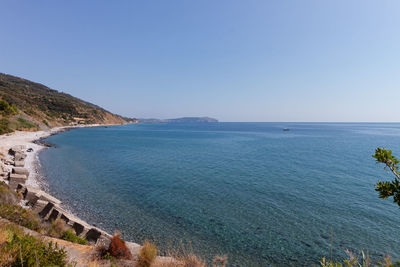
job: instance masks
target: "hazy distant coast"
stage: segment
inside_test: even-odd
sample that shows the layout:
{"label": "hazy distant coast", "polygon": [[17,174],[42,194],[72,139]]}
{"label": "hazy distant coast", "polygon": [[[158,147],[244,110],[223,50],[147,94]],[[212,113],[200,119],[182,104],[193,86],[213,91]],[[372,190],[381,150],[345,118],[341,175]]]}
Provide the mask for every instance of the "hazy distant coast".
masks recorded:
{"label": "hazy distant coast", "polygon": [[138,119],[140,123],[213,123],[218,122],[218,120],[214,118],[208,117],[181,117],[183,118],[165,119],[161,119],[151,118],[147,119],[143,118],[142,119]]}

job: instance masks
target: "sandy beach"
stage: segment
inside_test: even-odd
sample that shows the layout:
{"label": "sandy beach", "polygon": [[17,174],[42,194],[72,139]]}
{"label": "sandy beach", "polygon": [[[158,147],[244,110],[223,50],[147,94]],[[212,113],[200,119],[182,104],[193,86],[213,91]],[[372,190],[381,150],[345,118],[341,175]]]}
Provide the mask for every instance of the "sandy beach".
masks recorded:
{"label": "sandy beach", "polygon": [[21,131],[17,131],[13,133],[0,136],[0,153],[3,154],[5,159],[11,159],[11,155],[8,155],[8,150],[12,147],[18,145],[24,145],[27,149],[32,147],[33,151],[32,152],[28,152],[25,161],[25,168],[29,170],[29,175],[26,184],[35,187],[39,187],[39,184],[37,180],[37,171],[35,167],[35,164],[38,159],[38,153],[46,147],[41,145],[33,143],[33,141],[43,138],[47,137],[62,130],[65,127],[60,127],[58,128],[54,128],[48,131],[29,132]]}
{"label": "sandy beach", "polygon": [[[12,133],[8,134],[0,135],[0,157],[6,160],[10,160],[13,158],[8,153],[9,149],[14,146],[18,145],[22,145],[26,147],[26,149],[32,148],[34,151],[26,152],[27,156],[25,160],[25,168],[29,170],[29,175],[26,184],[33,187],[39,188],[40,184],[38,180],[38,172],[37,168],[38,160],[38,155],[41,150],[46,148],[45,146],[38,144],[34,143],[34,141],[41,139],[65,130],[77,128],[93,127],[106,126],[106,125],[92,124],[90,125],[74,126],[56,127],[46,131],[26,132],[28,131],[16,131]],[[13,166],[5,165],[6,168],[10,168]]]}

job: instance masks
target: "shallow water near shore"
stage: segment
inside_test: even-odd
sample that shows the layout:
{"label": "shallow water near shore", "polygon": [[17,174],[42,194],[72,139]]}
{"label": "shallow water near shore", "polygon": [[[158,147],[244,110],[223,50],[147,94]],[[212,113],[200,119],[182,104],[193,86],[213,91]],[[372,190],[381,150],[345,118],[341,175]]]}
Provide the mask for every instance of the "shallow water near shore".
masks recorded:
{"label": "shallow water near shore", "polygon": [[[56,144],[56,148],[45,149],[39,155],[43,174],[52,194],[62,200],[76,215],[112,233],[118,227],[128,241],[141,242],[145,239],[155,239],[162,250],[184,243],[196,253],[211,259],[215,255],[228,255],[230,266],[309,266],[317,263],[322,256],[329,257],[331,237],[333,231],[332,249],[334,258],[342,259],[346,249],[359,252],[365,248],[373,258],[387,253],[399,260],[400,234],[400,209],[390,200],[379,199],[373,187],[378,179],[392,179],[371,156],[377,146],[393,149],[394,154],[400,156],[400,124],[274,123],[206,123],[202,124],[145,124],[77,129],[49,137],[47,141]],[[287,127],[291,131],[281,131]]]}

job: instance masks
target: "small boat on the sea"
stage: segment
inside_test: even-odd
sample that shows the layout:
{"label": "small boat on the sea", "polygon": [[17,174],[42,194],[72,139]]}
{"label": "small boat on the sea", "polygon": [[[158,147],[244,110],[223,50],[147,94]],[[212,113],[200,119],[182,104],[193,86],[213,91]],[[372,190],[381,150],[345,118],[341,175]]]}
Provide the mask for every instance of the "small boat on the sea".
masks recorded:
{"label": "small boat on the sea", "polygon": [[287,128],[283,128],[283,131],[289,131],[291,129]]}

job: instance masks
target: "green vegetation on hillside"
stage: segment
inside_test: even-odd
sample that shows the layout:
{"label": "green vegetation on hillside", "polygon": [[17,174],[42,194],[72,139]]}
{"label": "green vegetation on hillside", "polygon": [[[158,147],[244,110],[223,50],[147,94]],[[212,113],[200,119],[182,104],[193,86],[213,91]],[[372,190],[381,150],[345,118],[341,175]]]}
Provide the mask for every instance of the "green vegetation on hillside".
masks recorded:
{"label": "green vegetation on hillside", "polygon": [[33,82],[20,78],[0,73],[0,134],[11,132],[15,130],[36,130],[40,128],[79,124],[119,124],[126,123],[127,120],[117,115],[115,115],[97,106],[74,97],[68,94],[51,89],[41,84]]}
{"label": "green vegetation on hillside", "polygon": [[7,116],[17,114],[18,112],[18,110],[15,105],[10,105],[7,101],[3,100],[0,100],[0,114],[4,115],[2,116]]}

